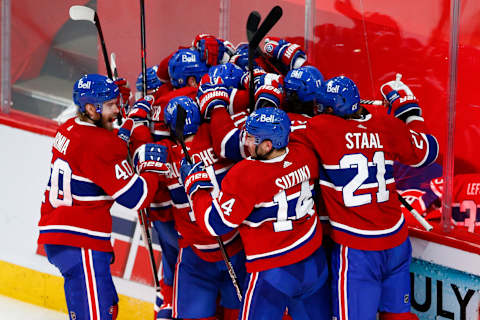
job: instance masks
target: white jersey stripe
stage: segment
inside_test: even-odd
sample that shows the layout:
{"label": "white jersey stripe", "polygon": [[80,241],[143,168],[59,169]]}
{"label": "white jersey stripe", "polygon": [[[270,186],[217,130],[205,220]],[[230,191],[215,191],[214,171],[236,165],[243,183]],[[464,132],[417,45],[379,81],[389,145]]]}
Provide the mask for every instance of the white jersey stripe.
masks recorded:
{"label": "white jersey stripe", "polygon": [[354,233],[361,235],[370,236],[380,236],[382,235],[391,233],[399,229],[402,225],[404,221],[404,218],[403,213],[400,218],[394,226],[388,229],[380,230],[365,230],[352,227],[333,221],[330,217],[330,224],[334,227],[348,231]]}
{"label": "white jersey stripe", "polygon": [[49,230],[53,230],[57,229],[61,231],[63,230],[77,232],[82,233],[93,236],[109,238],[111,237],[111,233],[105,233],[77,227],[72,226],[68,225],[49,225],[47,226],[40,226],[39,229],[40,231]]}
{"label": "white jersey stripe", "polygon": [[246,256],[247,260],[262,258],[288,251],[302,244],[303,243],[315,232],[318,220],[315,218],[313,223],[309,231],[299,239],[292,244],[286,247],[276,250],[265,253],[253,255],[248,255]]}

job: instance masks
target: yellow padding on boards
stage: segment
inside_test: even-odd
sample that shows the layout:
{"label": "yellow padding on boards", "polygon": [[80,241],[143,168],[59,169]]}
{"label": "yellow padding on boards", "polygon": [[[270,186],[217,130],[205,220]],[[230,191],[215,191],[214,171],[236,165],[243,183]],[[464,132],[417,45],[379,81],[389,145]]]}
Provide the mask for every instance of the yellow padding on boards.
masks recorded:
{"label": "yellow padding on boards", "polygon": [[[67,311],[63,288],[63,278],[44,273],[31,269],[23,267],[0,260],[0,294],[6,296],[32,304],[66,313]],[[147,302],[127,296],[120,295],[119,310],[118,320],[143,319],[153,319],[153,307],[152,303]]]}

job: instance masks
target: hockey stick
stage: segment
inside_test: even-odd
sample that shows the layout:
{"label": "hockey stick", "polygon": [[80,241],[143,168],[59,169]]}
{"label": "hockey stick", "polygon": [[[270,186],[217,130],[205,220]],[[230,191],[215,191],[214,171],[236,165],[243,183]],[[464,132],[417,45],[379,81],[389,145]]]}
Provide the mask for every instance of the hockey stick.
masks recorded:
{"label": "hockey stick", "polygon": [[360,103],[366,105],[374,105],[379,106],[384,105],[384,101],[380,100],[372,100],[360,99]]}
{"label": "hockey stick", "polygon": [[142,75],[142,88],[143,96],[147,96],[146,72],[146,45],[145,24],[145,9],[144,0],[140,0],[140,14],[141,22],[140,20],[141,32],[141,53]]}
{"label": "hockey stick", "polygon": [[247,39],[250,43],[257,29],[260,22],[261,18],[260,14],[256,11],[252,11],[249,15],[248,19],[247,20],[246,29]]}
{"label": "hockey stick", "polygon": [[[115,82],[118,78],[118,72],[116,64],[116,55],[113,51],[110,55],[111,66],[111,70],[113,74],[113,78],[112,78]],[[125,114],[127,113],[126,106],[125,102],[123,101],[123,97],[121,93],[119,94],[120,108],[124,110]],[[122,123],[122,113],[117,114],[117,123],[120,127]]]}
{"label": "hockey stick", "polygon": [[[250,109],[254,110],[255,101],[254,100],[254,86],[253,69],[253,65],[254,53],[260,42],[279,20],[284,12],[280,6],[275,6],[269,13],[252,37],[249,42],[248,55],[248,65],[250,78],[249,85],[249,91]],[[259,18],[259,13],[257,17],[248,17],[247,23],[249,20],[251,24],[249,27],[248,24],[246,29],[252,31],[255,21]],[[254,10],[253,14],[256,15]],[[248,31],[247,32],[248,37]]]}
{"label": "hockey stick", "polygon": [[[176,138],[180,143],[185,156],[186,161],[190,164],[193,164],[192,160],[190,156],[184,140],[183,132],[187,114],[185,109],[181,105],[177,104],[177,115],[175,127],[175,134]],[[242,300],[242,295],[237,275],[236,274],[223,242],[219,236],[215,236],[221,253],[226,266],[233,285],[235,289],[238,298],[241,303]],[[190,203],[192,209],[193,211],[193,207]]]}
{"label": "hockey stick", "polygon": [[96,27],[99,36],[107,74],[110,79],[113,79],[110,64],[106,47],[101,27],[99,18],[95,10],[85,6],[75,5],[70,7],[69,12],[70,18],[73,20],[84,20],[92,22]]}
{"label": "hockey stick", "polygon": [[433,228],[433,226],[429,224],[425,218],[407,202],[405,198],[404,198],[399,194],[398,193],[398,198],[401,203],[414,217],[427,231],[431,231]]}

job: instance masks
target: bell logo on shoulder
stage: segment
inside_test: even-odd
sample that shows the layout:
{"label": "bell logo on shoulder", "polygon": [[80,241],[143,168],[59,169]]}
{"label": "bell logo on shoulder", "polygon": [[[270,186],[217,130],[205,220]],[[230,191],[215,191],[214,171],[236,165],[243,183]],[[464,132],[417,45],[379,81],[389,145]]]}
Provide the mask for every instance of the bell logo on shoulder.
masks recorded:
{"label": "bell logo on shoulder", "polygon": [[186,55],[182,55],[182,62],[196,62],[196,58],[194,54],[190,55],[184,54]]}
{"label": "bell logo on shoulder", "polygon": [[82,82],[84,81],[81,78],[78,83],[78,88],[81,89],[90,89],[91,87],[91,81]]}
{"label": "bell logo on shoulder", "polygon": [[274,115],[267,116],[264,114],[263,113],[260,117],[260,122],[264,122],[273,123],[275,121],[274,116]]}
{"label": "bell logo on shoulder", "polygon": [[328,83],[327,84],[327,89],[326,87],[327,92],[332,93],[338,93],[339,91],[339,85],[332,86],[332,83],[330,82]]}

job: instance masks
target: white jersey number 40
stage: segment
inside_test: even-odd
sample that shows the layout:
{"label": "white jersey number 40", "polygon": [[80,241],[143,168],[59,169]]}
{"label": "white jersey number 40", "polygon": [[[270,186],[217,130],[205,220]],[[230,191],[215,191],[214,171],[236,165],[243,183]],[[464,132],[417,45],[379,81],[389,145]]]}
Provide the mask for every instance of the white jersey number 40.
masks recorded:
{"label": "white jersey number 40", "polygon": [[[60,206],[71,206],[73,201],[72,198],[71,187],[72,171],[68,163],[61,159],[56,159],[53,164],[52,168],[51,177],[51,183],[49,195],[49,201],[52,207],[56,208]],[[62,183],[60,185],[60,178]]]}

